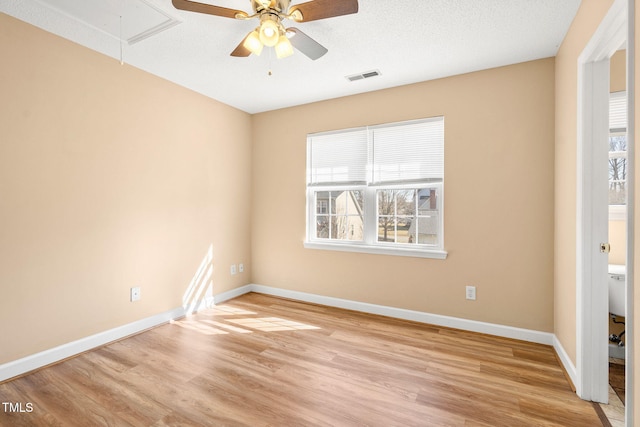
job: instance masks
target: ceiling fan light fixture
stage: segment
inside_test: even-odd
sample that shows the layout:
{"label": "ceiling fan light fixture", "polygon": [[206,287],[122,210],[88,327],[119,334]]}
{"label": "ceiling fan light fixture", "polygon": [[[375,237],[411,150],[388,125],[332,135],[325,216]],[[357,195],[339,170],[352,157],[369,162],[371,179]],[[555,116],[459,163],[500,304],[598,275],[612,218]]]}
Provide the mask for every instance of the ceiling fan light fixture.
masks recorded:
{"label": "ceiling fan light fixture", "polygon": [[[298,29],[294,28],[284,29],[283,20],[292,20],[296,22],[308,22],[357,13],[359,9],[358,0],[294,0],[295,5],[291,6],[292,0],[249,0],[253,10],[253,14],[239,10],[206,3],[200,3],[200,0],[171,0],[175,9],[240,20],[259,19],[260,25],[253,31],[229,54],[233,57],[249,57],[252,53],[259,56],[265,46],[274,47],[277,52],[279,58],[290,56],[293,50],[291,46],[312,60],[316,60],[326,54],[328,49]],[[285,38],[292,39],[289,43]]]}
{"label": "ceiling fan light fixture", "polygon": [[260,39],[258,32],[255,30],[249,34],[242,45],[252,53],[258,56],[261,54],[263,48],[263,44]]}
{"label": "ceiling fan light fixture", "polygon": [[289,40],[285,35],[281,35],[278,42],[275,47],[276,55],[278,59],[284,58],[290,56],[294,53],[292,44]]}
{"label": "ceiling fan light fixture", "polygon": [[280,34],[280,30],[278,24],[274,21],[270,19],[266,19],[262,21],[260,28],[259,35],[260,40],[264,45],[272,47],[278,43]]}

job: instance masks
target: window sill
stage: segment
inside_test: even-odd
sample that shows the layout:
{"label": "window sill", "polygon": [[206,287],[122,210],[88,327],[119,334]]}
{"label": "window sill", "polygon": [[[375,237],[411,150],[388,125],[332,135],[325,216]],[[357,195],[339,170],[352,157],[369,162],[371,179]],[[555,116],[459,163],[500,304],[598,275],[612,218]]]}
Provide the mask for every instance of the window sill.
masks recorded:
{"label": "window sill", "polygon": [[395,248],[369,245],[330,243],[312,242],[304,241],[304,247],[308,249],[313,249],[337,251],[362,253],[386,255],[438,259],[446,259],[448,253],[444,250],[424,249],[417,249]]}

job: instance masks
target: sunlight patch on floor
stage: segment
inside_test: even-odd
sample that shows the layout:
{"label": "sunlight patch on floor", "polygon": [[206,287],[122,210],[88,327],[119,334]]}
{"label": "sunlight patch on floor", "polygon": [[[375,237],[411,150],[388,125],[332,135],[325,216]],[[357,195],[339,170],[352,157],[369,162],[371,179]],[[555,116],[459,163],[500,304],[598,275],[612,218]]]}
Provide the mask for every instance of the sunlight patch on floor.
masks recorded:
{"label": "sunlight patch on floor", "polygon": [[240,325],[247,328],[255,329],[261,331],[275,331],[319,329],[321,328],[301,323],[287,320],[275,317],[265,317],[263,318],[226,319],[228,321]]}
{"label": "sunlight patch on floor", "polygon": [[219,329],[208,326],[199,321],[187,320],[178,320],[176,321],[171,321],[171,324],[187,329],[193,330],[206,335],[212,335],[229,334],[229,332]]}
{"label": "sunlight patch on floor", "polygon": [[234,307],[230,306],[215,306],[208,309],[199,312],[199,314],[219,316],[240,315],[253,315],[257,314],[257,313],[239,308]]}
{"label": "sunlight patch on floor", "polygon": [[232,325],[230,325],[220,322],[209,320],[202,320],[202,322],[216,326],[233,332],[242,333],[252,333],[252,331],[245,329],[240,328]]}

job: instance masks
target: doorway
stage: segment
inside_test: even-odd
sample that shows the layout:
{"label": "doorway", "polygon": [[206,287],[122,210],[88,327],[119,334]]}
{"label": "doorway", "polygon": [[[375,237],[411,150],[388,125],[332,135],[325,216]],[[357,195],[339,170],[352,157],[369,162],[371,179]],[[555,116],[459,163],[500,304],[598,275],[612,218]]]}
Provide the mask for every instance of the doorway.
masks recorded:
{"label": "doorway", "polygon": [[[577,300],[577,378],[576,391],[581,398],[597,402],[607,403],[609,386],[608,313],[608,171],[608,145],[601,142],[609,140],[609,105],[610,59],[617,50],[627,42],[627,92],[633,93],[633,70],[630,66],[633,62],[633,38],[628,38],[629,28],[633,28],[633,14],[628,14],[628,10],[633,11],[633,0],[616,0],[578,60],[578,159],[576,276]],[[631,326],[633,310],[632,292],[633,274],[632,262],[633,256],[633,191],[629,189],[626,232],[627,242],[627,324]],[[633,392],[630,379],[632,374],[633,340],[628,330],[626,344],[627,370],[626,374],[627,400],[632,401]],[[629,114],[627,130],[629,150],[628,172],[629,182],[633,186],[633,115]],[[627,405],[626,418],[627,425],[633,425],[631,405]],[[628,111],[633,111],[633,99],[629,97]]]}

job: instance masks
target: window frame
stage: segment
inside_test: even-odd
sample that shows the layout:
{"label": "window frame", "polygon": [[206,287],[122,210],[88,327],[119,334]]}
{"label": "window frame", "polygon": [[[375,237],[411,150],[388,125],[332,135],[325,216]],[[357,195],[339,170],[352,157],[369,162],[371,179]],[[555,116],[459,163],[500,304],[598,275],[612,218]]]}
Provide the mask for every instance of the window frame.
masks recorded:
{"label": "window frame", "polygon": [[[422,183],[419,185],[412,184],[396,185],[385,185],[371,186],[374,193],[371,197],[375,198],[375,220],[376,226],[373,227],[375,232],[373,236],[368,236],[372,240],[376,242],[374,244],[382,247],[387,246],[394,248],[403,248],[412,250],[418,248],[429,251],[438,251],[442,250],[443,234],[442,197],[442,182],[435,183]],[[437,228],[438,244],[403,243],[395,242],[383,242],[379,240],[379,218],[380,220],[378,191],[390,190],[391,191],[414,190],[418,191],[424,189],[430,189],[435,187],[437,194],[437,209],[438,215]],[[414,221],[420,218],[418,206],[416,206],[416,211],[414,217]]]}
{"label": "window frame", "polygon": [[[344,188],[336,189],[336,187],[330,187],[322,188],[314,187],[312,193],[307,196],[312,198],[309,204],[309,209],[313,211],[311,212],[310,224],[315,224],[317,225],[319,217],[325,217],[329,219],[329,224],[331,224],[331,218],[348,217],[346,218],[359,216],[348,212],[345,214],[338,214],[337,209],[334,213],[331,202],[332,198],[330,197],[327,204],[327,213],[319,213],[316,205],[318,193],[335,193],[349,191],[364,191],[364,189],[348,187],[350,188]],[[338,239],[313,237],[310,238],[320,241],[341,242],[347,242],[349,243],[358,242],[361,240],[343,239]],[[363,226],[363,234],[364,232],[364,206],[363,209],[363,214],[362,218]],[[331,234],[331,226],[328,233]],[[317,235],[317,228],[315,228],[316,233]]]}
{"label": "window frame", "polygon": [[[626,113],[626,109],[623,110],[625,115],[623,121],[618,114],[617,117],[616,124],[612,123],[611,119],[613,104],[616,99],[622,98],[626,99],[624,103],[626,105],[628,93],[625,90],[617,92],[612,92],[610,95],[610,100],[609,113],[610,117],[609,134],[609,138],[619,135],[624,134],[628,142],[627,126]],[[623,221],[627,219],[627,204],[609,204],[608,207],[609,217],[609,221]],[[628,145],[627,147],[627,151],[621,152],[609,152],[609,159],[615,157],[628,159]],[[628,192],[628,185],[626,185],[627,190]],[[625,183],[629,183],[626,179]]]}
{"label": "window frame", "polygon": [[[310,134],[307,140],[307,172],[306,201],[306,237],[304,243],[304,248],[338,251],[413,257],[439,259],[446,259],[448,253],[444,249],[444,172],[441,179],[435,181],[425,180],[413,182],[389,183],[374,183],[371,171],[371,149],[372,145],[371,138],[367,137],[368,155],[369,159],[368,166],[369,171],[367,183],[350,183],[310,185]],[[382,190],[417,190],[425,188],[435,188],[437,196],[438,223],[437,227],[438,245],[429,244],[386,242],[378,242],[378,200],[377,191]],[[363,191],[363,240],[342,240],[317,237],[316,221],[318,216],[316,202],[316,192]],[[389,124],[389,126],[397,126],[398,124],[440,120],[444,121],[444,117],[434,117],[430,118]],[[367,134],[371,128],[378,128],[385,125],[377,125],[373,127],[367,127]],[[319,135],[342,132],[336,131],[313,135]]]}

